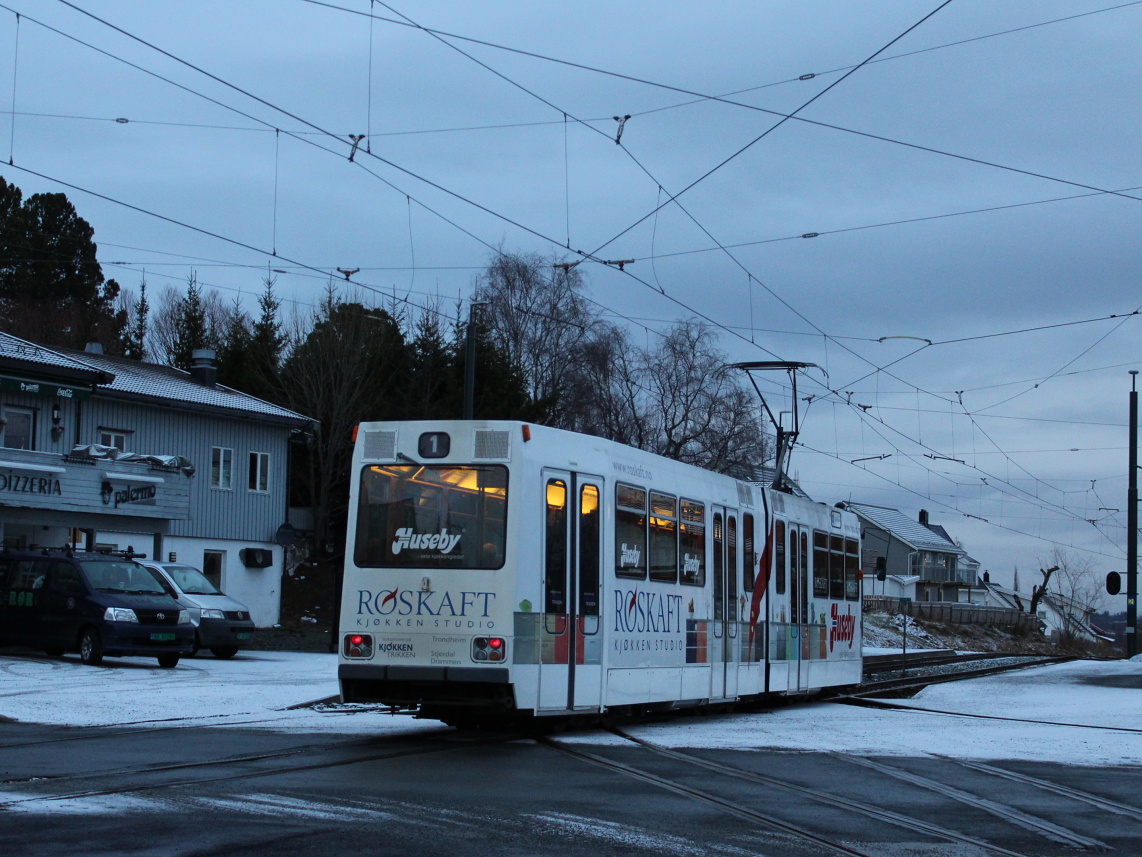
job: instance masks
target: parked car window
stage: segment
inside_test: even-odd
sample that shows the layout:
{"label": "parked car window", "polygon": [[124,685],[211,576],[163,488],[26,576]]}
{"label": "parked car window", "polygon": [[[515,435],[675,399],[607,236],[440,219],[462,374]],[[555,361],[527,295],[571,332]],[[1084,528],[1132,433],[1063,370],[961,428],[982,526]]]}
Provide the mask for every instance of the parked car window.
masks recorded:
{"label": "parked car window", "polygon": [[171,578],[179,589],[189,595],[215,595],[222,594],[218,588],[197,569],[191,566],[175,566],[167,565],[162,568]]}
{"label": "parked car window", "polygon": [[81,563],[84,573],[92,587],[100,591],[145,594],[165,594],[165,590],[161,586],[146,569],[134,562],[102,561],[86,561]]}
{"label": "parked car window", "polygon": [[56,592],[64,594],[77,594],[85,591],[82,581],[78,572],[70,562],[57,561],[52,563],[49,579],[51,589]]}

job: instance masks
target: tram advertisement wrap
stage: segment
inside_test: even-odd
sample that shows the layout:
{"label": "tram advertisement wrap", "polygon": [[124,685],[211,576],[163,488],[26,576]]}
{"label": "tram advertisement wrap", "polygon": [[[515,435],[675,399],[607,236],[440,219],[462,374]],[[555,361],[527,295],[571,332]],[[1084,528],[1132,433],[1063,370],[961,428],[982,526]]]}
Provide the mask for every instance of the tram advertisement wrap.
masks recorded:
{"label": "tram advertisement wrap", "polygon": [[682,627],[682,595],[633,589],[629,590],[615,590],[615,605],[612,650],[614,655],[680,652],[685,651],[685,638]]}
{"label": "tram advertisement wrap", "polygon": [[497,593],[488,591],[418,591],[397,588],[388,590],[357,589],[354,628],[369,629],[416,629],[450,631],[487,631],[496,628],[491,612]]}

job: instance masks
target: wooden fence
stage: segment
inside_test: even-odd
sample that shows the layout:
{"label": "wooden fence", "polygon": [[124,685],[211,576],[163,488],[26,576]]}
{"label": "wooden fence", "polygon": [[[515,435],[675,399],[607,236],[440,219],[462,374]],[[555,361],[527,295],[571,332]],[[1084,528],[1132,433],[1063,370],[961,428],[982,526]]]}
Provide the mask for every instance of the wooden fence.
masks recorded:
{"label": "wooden fence", "polygon": [[1035,615],[1013,608],[954,602],[902,602],[899,598],[888,596],[863,596],[863,607],[866,612],[903,613],[915,618],[952,624],[964,624],[992,626],[1020,632],[1039,630],[1039,620]]}

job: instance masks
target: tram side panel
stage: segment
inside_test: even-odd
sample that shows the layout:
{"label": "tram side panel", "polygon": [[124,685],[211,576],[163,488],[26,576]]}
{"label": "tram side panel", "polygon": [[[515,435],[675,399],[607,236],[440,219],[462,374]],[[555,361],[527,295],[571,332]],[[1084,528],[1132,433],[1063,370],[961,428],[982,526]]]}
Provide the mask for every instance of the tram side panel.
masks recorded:
{"label": "tram side panel", "polygon": [[797,694],[826,687],[859,683],[861,677],[859,528],[854,515],[773,491],[772,560],[768,590],[770,689]]}

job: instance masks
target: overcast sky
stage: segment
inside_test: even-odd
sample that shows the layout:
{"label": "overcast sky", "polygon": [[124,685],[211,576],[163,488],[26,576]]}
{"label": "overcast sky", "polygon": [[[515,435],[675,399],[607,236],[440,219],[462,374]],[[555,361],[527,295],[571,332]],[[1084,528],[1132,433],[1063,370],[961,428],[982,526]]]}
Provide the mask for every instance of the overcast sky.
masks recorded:
{"label": "overcast sky", "polygon": [[[812,496],[928,511],[998,580],[1028,589],[1055,543],[1104,572],[1125,567],[1129,369],[1139,368],[1139,229],[1142,219],[1139,163],[1142,2],[941,0],[561,3],[485,2],[171,2],[0,0],[0,174],[27,193],[63,191],[94,228],[104,273],[130,288],[183,287],[189,274],[252,312],[268,271],[280,295],[304,308],[317,300],[335,268],[356,269],[363,301],[443,299],[451,313],[495,248],[581,261],[590,297],[645,344],[677,320],[696,316],[720,327],[721,346],[733,361],[780,359],[818,364],[798,379],[803,434],[792,467]],[[757,379],[774,413],[792,409],[784,374]],[[366,135],[350,162],[350,135]]]}

